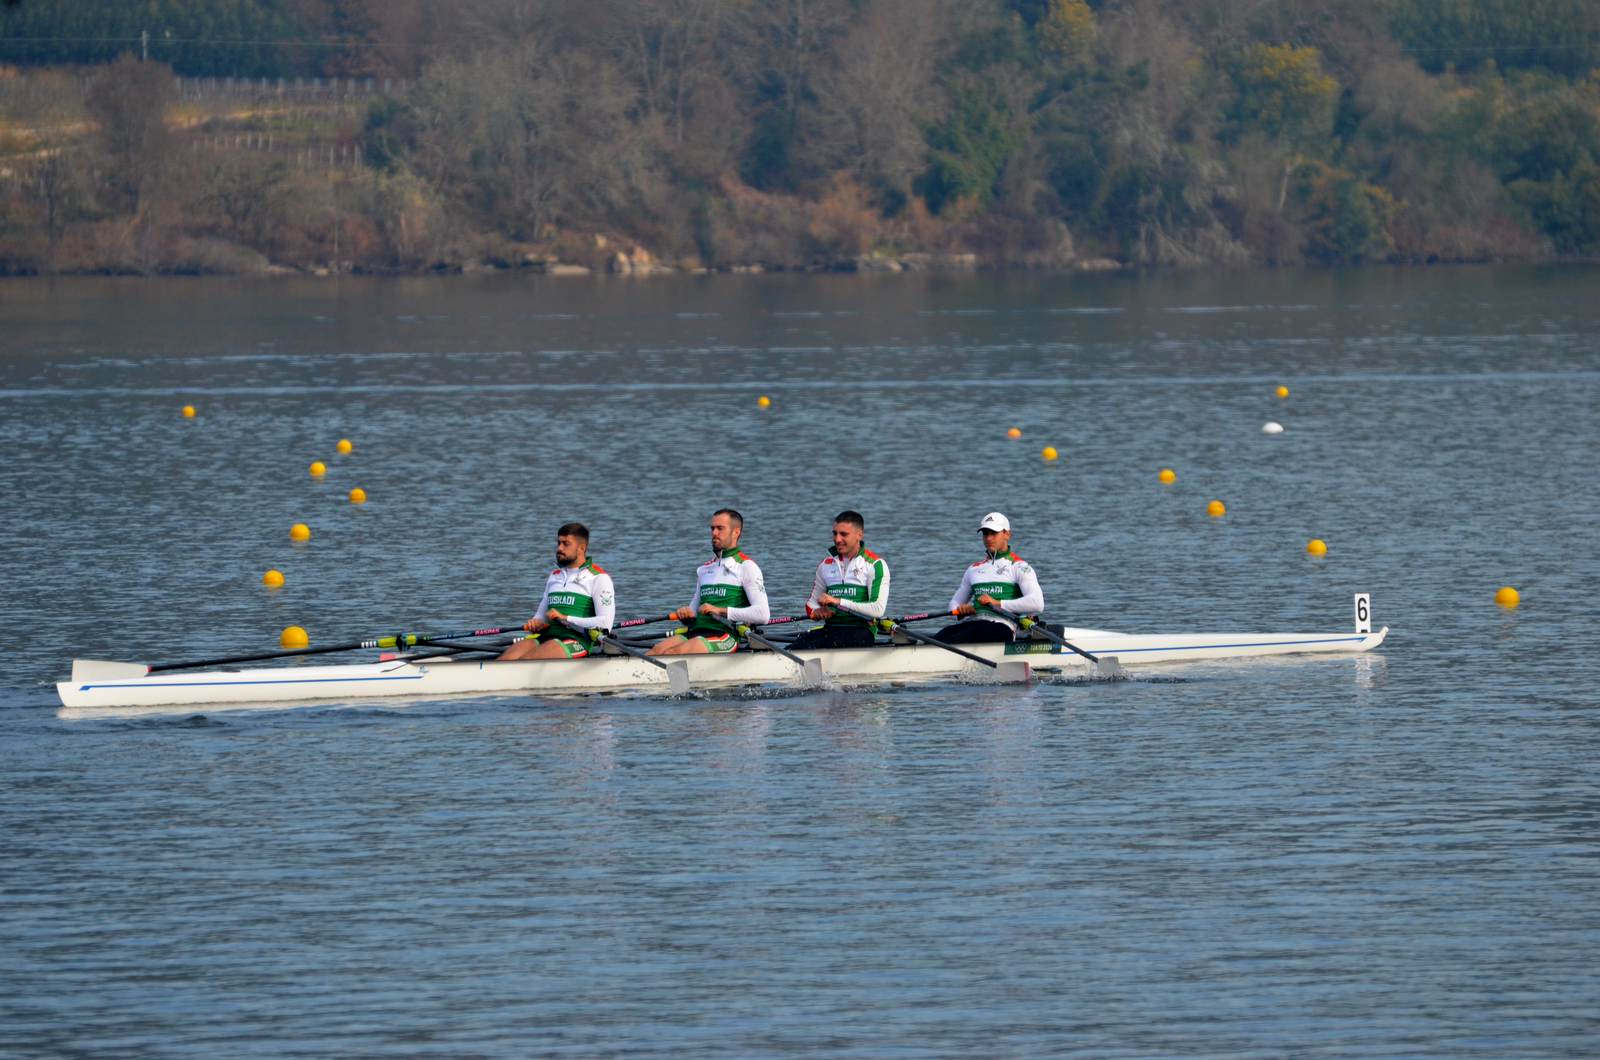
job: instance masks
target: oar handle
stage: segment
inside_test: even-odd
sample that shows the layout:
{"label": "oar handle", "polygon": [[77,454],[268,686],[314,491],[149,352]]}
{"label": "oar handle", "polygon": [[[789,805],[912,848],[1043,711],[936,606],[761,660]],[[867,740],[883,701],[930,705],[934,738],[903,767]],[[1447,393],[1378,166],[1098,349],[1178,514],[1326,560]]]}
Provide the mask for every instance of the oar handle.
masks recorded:
{"label": "oar handle", "polygon": [[671,614],[655,617],[629,619],[615,623],[612,628],[617,629],[629,628],[657,623],[671,618]]}
{"label": "oar handle", "polygon": [[[927,612],[903,616],[892,619],[887,618],[873,619],[858,612],[854,613],[872,623],[887,623],[892,624],[917,621],[939,617],[948,617],[949,612]],[[820,617],[805,615],[775,617],[754,627],[759,629],[771,626],[810,621],[822,621]],[[843,607],[841,601],[841,605],[832,605],[839,609],[852,612],[852,608]]]}
{"label": "oar handle", "polygon": [[932,618],[949,617],[953,614],[949,611],[931,611],[907,615],[892,619],[886,618],[875,621],[886,622],[895,625],[924,620]]}
{"label": "oar handle", "polygon": [[880,627],[886,631],[897,625],[935,618],[950,618],[954,613],[950,611],[930,611],[905,615],[893,618],[887,617],[875,618],[860,611],[852,601],[840,600],[834,607],[847,613],[852,614]]}

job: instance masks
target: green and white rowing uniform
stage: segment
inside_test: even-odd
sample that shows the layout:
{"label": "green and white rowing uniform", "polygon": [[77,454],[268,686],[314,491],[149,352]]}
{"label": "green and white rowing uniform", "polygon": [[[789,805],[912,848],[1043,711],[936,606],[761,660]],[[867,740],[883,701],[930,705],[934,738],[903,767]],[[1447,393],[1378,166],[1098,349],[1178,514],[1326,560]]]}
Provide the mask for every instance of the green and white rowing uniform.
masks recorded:
{"label": "green and white rowing uniform", "polygon": [[[687,637],[725,635],[731,626],[763,624],[770,620],[770,610],[762,573],[758,565],[737,547],[726,549],[698,567],[696,593],[690,606],[696,613],[687,628]],[[728,608],[727,615],[721,620],[697,613],[702,603]]]}
{"label": "green and white rowing uniform", "polygon": [[857,555],[848,560],[843,560],[833,548],[816,570],[812,592],[806,602],[807,612],[814,612],[823,606],[819,600],[824,593],[851,604],[851,611],[837,610],[825,621],[828,626],[860,626],[868,624],[870,619],[882,618],[886,612],[890,578],[886,562],[877,554],[863,547]]}
{"label": "green and white rowing uniform", "polygon": [[559,567],[550,572],[535,616],[546,621],[548,609],[554,608],[563,616],[560,622],[552,626],[543,636],[557,638],[579,636],[587,645],[590,629],[609,630],[615,622],[614,586],[610,575],[590,558],[581,565],[573,567]]}
{"label": "green and white rowing uniform", "polygon": [[[1044,608],[1043,594],[1034,571],[1030,564],[1012,551],[1008,550],[973,563],[967,570],[960,585],[949,605],[951,610],[969,603],[976,607],[975,617],[1005,624],[1015,635],[1020,627],[1011,615],[1028,615],[1041,613]],[[997,601],[998,609],[977,603],[977,596],[987,594]]]}

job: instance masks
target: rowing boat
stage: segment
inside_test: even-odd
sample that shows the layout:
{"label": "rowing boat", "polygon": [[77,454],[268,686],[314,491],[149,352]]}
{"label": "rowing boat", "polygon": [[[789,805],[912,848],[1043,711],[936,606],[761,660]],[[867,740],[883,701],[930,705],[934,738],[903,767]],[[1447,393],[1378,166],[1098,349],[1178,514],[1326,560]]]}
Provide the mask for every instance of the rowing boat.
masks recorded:
{"label": "rowing boat", "polygon": [[[668,689],[670,673],[644,660],[626,655],[600,655],[578,660],[531,660],[507,662],[439,656],[342,665],[290,666],[117,676],[119,664],[75,659],[73,678],[55,686],[66,711],[152,706],[266,703],[404,696],[523,694],[552,695],[627,691],[660,692]],[[1053,642],[1029,639],[1010,644],[964,645],[962,649],[997,664],[993,669],[940,647],[923,644],[895,644],[800,652],[801,657],[817,660],[828,677],[844,686],[921,679],[983,680],[1025,678],[1033,670],[1071,675],[1091,671],[1091,662]],[[1132,634],[1092,629],[1065,628],[1062,637],[1091,655],[1114,658],[1127,667],[1290,654],[1362,653],[1381,645],[1389,629],[1373,632],[1246,634]],[[793,682],[801,670],[792,660],[774,652],[753,650],[720,655],[680,656],[693,687],[716,687]]]}

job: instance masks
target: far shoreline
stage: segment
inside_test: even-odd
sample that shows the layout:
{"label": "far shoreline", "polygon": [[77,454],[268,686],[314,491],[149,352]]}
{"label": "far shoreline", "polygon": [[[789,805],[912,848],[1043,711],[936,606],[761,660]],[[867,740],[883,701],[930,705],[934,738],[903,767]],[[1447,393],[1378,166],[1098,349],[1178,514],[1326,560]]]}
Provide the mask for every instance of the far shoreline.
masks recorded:
{"label": "far shoreline", "polygon": [[1349,263],[1216,263],[1204,266],[1141,265],[1099,258],[1061,264],[1025,264],[979,261],[969,254],[937,256],[925,255],[800,265],[745,263],[715,266],[654,264],[642,269],[597,267],[576,262],[548,261],[520,264],[484,262],[440,263],[419,267],[377,266],[351,262],[300,266],[276,264],[242,269],[159,267],[144,270],[121,268],[0,271],[0,281],[51,279],[132,279],[149,280],[202,278],[267,280],[290,279],[414,279],[485,276],[520,276],[570,279],[637,280],[661,277],[698,278],[729,276],[863,276],[998,274],[1117,275],[1231,273],[1310,272],[1332,274],[1373,269],[1418,270],[1482,267],[1567,267],[1600,265],[1597,256]]}

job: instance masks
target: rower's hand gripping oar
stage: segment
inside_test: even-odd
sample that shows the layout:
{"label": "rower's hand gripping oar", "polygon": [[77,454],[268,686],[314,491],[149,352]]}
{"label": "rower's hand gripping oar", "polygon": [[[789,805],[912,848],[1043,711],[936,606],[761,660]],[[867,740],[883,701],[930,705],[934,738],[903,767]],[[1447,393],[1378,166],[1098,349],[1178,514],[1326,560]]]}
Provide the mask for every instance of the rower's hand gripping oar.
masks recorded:
{"label": "rower's hand gripping oar", "polygon": [[920,643],[938,647],[995,670],[997,679],[1008,682],[1027,682],[1030,672],[1027,662],[1011,662],[999,663],[906,627],[904,623],[937,616],[936,612],[923,613],[896,619],[878,619],[865,615],[842,600],[833,606],[864,618],[891,632],[897,631]]}
{"label": "rower's hand gripping oar", "polygon": [[1124,678],[1128,675],[1115,656],[1096,656],[1071,643],[1049,629],[1043,621],[1035,617],[1024,617],[1019,620],[1019,626],[1031,633],[1041,634],[1048,639],[1088,660],[1093,665],[1095,677],[1108,679]]}
{"label": "rower's hand gripping oar", "polygon": [[[596,631],[595,639],[601,644],[665,670],[672,694],[678,696],[686,696],[691,692],[691,686],[687,671],[687,663],[682,660],[667,662],[648,654],[645,650],[632,646],[609,634]],[[647,624],[643,619],[630,624]]]}

